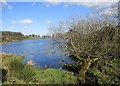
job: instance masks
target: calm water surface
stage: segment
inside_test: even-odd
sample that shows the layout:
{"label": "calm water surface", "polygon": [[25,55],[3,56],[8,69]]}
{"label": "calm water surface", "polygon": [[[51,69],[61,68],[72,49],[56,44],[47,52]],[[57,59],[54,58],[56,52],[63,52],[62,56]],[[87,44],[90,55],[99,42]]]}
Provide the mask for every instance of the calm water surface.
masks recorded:
{"label": "calm water surface", "polygon": [[42,68],[46,67],[44,66],[46,65],[53,68],[58,68],[62,67],[65,63],[73,63],[74,61],[69,57],[64,56],[60,51],[58,51],[54,54],[50,53],[49,46],[51,45],[49,45],[51,41],[51,39],[38,39],[34,40],[25,40],[14,42],[7,44],[2,45],[2,52],[5,53],[12,53],[18,55],[24,55],[25,57],[24,62],[26,63],[31,60],[32,60],[35,65],[40,67]]}

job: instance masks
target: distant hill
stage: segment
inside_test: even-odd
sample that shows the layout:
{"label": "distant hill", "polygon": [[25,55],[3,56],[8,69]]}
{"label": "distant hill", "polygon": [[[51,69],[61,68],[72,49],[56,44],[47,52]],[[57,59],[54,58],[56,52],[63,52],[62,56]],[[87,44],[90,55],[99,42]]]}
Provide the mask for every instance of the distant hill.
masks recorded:
{"label": "distant hill", "polygon": [[17,32],[5,31],[1,31],[0,34],[0,41],[3,42],[11,42],[17,40],[21,40],[25,37],[21,32]]}
{"label": "distant hill", "polygon": [[40,35],[36,35],[34,34],[30,35],[26,35],[26,36],[21,33],[22,32],[17,32],[5,31],[0,31],[0,44],[3,44],[16,41],[19,40],[32,40],[30,39],[34,40],[32,39],[37,39],[41,38]]}

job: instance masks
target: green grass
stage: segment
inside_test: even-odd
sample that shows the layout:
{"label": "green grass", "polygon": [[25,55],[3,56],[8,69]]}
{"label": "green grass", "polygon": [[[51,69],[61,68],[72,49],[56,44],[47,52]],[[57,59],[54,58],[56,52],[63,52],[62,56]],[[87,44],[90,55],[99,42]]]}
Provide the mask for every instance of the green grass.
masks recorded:
{"label": "green grass", "polygon": [[49,69],[43,70],[39,68],[34,68],[37,76],[36,75],[36,79],[39,83],[43,84],[47,83],[45,84],[76,84],[77,82],[77,77],[73,76],[71,72],[66,71],[58,69]]}
{"label": "green grass", "polygon": [[[19,56],[13,55],[14,56],[9,55],[5,56],[4,54],[3,59],[3,68],[7,68],[5,69],[9,71],[9,72],[7,76],[7,81],[6,81],[2,84],[8,84],[12,83],[19,84],[32,84],[30,83],[35,84],[76,84],[77,82],[77,77],[73,75],[72,74],[71,72],[63,70],[58,69],[54,69],[50,68],[46,69],[45,70],[35,66],[30,66],[26,64],[23,64],[22,62],[24,58],[23,56]],[[21,67],[21,62],[23,65],[22,69]]]}

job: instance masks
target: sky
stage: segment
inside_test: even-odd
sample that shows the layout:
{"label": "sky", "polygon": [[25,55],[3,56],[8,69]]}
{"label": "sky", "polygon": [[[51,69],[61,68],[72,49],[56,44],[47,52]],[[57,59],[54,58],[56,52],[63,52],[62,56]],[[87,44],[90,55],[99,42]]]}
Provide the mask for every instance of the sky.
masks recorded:
{"label": "sky", "polygon": [[26,35],[31,34],[47,35],[49,32],[49,28],[48,30],[49,25],[53,24],[60,21],[61,20],[66,19],[70,17],[75,15],[79,15],[84,17],[94,12],[96,7],[104,7],[108,8],[111,4],[111,3],[104,4],[101,2],[88,2],[79,3],[75,0],[77,2],[70,2],[71,0],[68,2],[61,2],[58,0],[48,0],[44,2],[36,1],[16,2],[8,2],[3,0],[2,5],[2,9],[0,9],[2,13],[2,15],[0,12],[0,16],[2,16],[2,19],[0,18],[3,21],[0,21],[0,25],[2,22],[2,31],[8,31],[21,32]]}

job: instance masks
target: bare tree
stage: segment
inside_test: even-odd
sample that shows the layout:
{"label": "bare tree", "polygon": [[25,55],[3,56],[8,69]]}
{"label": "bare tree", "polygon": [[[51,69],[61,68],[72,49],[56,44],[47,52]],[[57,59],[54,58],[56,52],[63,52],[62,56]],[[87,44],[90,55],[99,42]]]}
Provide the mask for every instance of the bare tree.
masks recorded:
{"label": "bare tree", "polygon": [[80,70],[78,75],[80,80],[83,81],[84,81],[85,76],[91,65],[92,64],[94,64],[94,67],[98,68],[99,67],[110,64],[110,60],[111,61],[115,58],[120,56],[120,35],[119,31],[120,27],[116,25],[118,24],[117,23],[116,19],[111,16],[105,16],[96,14],[97,17],[96,18],[90,17],[91,16],[85,18],[77,17],[78,18],[74,17],[68,19],[68,20],[60,22],[57,26],[54,25],[50,27],[50,29],[52,32],[54,36],[53,37],[53,42],[52,42],[54,46],[59,46],[59,47],[63,52],[69,56],[72,55],[79,61],[83,62],[83,66]]}

